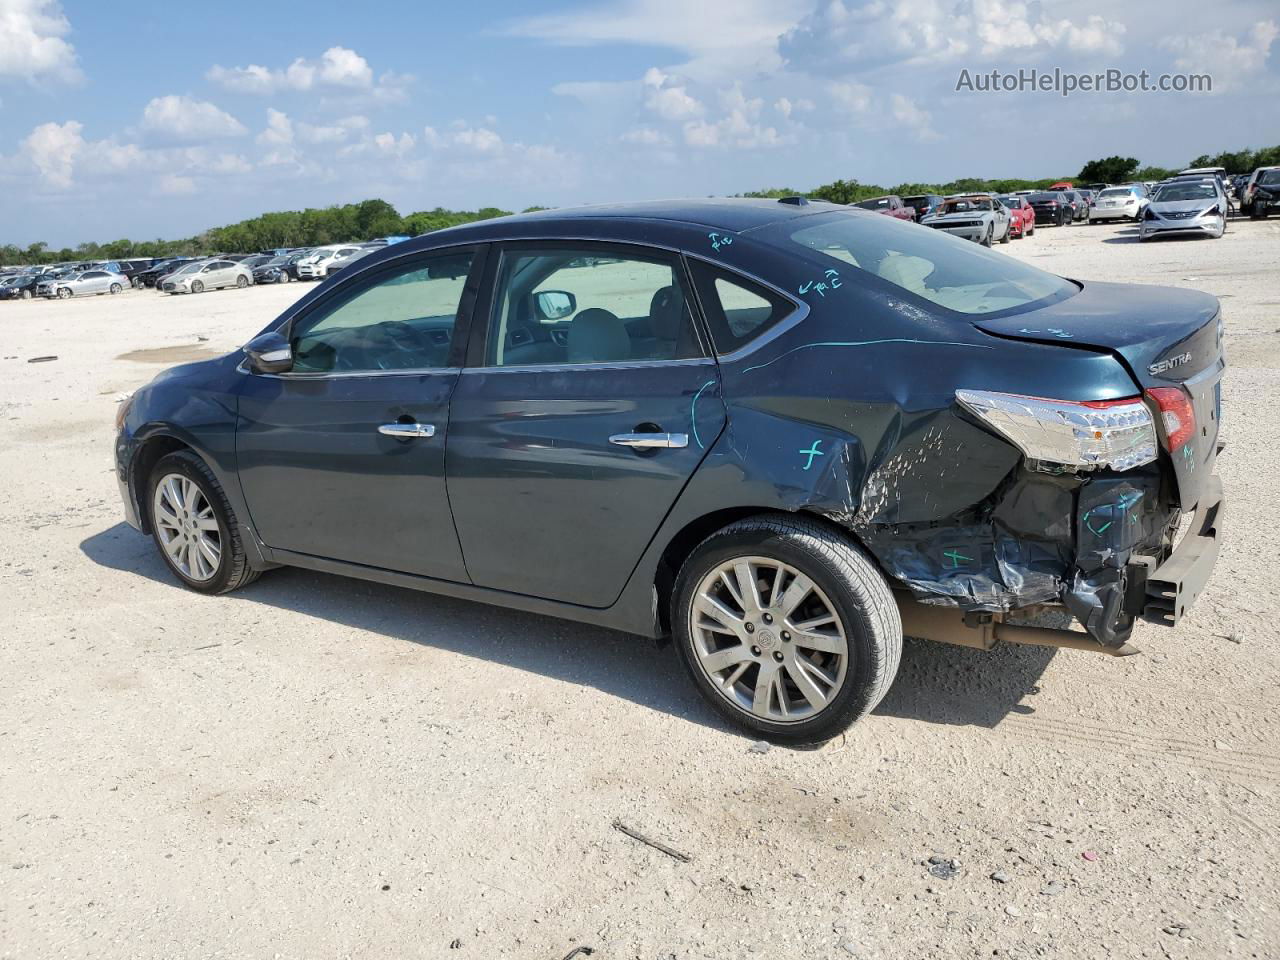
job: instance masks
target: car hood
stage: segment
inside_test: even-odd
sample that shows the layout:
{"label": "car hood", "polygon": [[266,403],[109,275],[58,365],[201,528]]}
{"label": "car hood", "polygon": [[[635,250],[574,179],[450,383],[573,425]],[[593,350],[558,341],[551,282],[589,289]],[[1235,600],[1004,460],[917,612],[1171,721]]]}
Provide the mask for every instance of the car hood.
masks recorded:
{"label": "car hood", "polygon": [[1148,207],[1158,214],[1166,213],[1196,211],[1206,209],[1218,203],[1218,199],[1208,198],[1200,198],[1191,200],[1152,202]]}
{"label": "car hood", "polygon": [[933,221],[969,220],[993,215],[992,211],[978,210],[965,212],[941,213],[934,213],[926,219]]}

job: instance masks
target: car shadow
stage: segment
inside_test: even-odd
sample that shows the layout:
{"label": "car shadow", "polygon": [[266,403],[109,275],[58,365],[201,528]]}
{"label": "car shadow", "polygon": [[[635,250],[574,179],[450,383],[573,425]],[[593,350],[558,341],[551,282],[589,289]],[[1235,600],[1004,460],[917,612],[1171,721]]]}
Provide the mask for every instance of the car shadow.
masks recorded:
{"label": "car shadow", "polygon": [[[725,732],[739,732],[721,719],[704,701],[688,679],[673,649],[638,636],[589,625],[377,583],[284,566],[223,600],[263,604],[424,646],[476,657],[571,683],[586,685],[645,707]],[[933,723],[995,726],[1008,712],[1021,711],[1020,700],[1035,689],[1035,683],[1054,652],[1045,648],[1003,648],[989,653],[907,639],[898,679],[875,713]],[[122,522],[82,540],[83,555],[100,566],[127,572],[181,589],[149,539]]]}

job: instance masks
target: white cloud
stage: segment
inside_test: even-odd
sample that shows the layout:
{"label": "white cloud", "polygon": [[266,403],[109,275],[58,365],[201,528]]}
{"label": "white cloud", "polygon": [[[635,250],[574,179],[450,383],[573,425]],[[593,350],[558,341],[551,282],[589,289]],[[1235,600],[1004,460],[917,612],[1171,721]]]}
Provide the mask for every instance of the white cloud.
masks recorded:
{"label": "white cloud", "polygon": [[648,146],[664,146],[670,143],[669,137],[657,130],[647,127],[639,127],[625,132],[618,138],[621,142],[635,145]]}
{"label": "white cloud", "polygon": [[267,109],[268,121],[266,129],[256,137],[258,143],[266,145],[283,145],[292,144],[294,137],[294,131],[292,122],[286,114],[272,108]]}
{"label": "white cloud", "polygon": [[780,135],[775,128],[758,122],[763,106],[763,98],[746,98],[740,83],[736,83],[719,91],[718,98],[725,113],[719,121],[709,122],[700,119],[687,121],[682,128],[684,142],[691,147],[700,148],[732,146],[745,149],[775,147],[792,141],[790,137]]}
{"label": "white cloud", "polygon": [[50,122],[37,126],[21,143],[21,152],[35,168],[44,182],[55,189],[68,189],[72,185],[76,158],[85,144],[81,135],[82,125],[74,120],[61,124]]}
{"label": "white cloud", "polygon": [[1175,55],[1175,64],[1179,69],[1189,72],[1206,72],[1214,78],[1213,92],[1217,93],[1229,89],[1243,78],[1260,71],[1265,67],[1272,45],[1280,34],[1280,27],[1274,19],[1256,22],[1246,32],[1242,39],[1224,34],[1220,29],[1192,36],[1169,36],[1159,40],[1159,46]]}
{"label": "white cloud", "polygon": [[780,51],[793,68],[811,73],[842,73],[903,61],[934,61],[964,56],[989,59],[1013,53],[1031,55],[1064,50],[1082,55],[1122,53],[1125,25],[1093,14],[1079,22],[1044,17],[1040,3],[1006,0],[869,0],[862,3],[828,0],[781,38]]}
{"label": "white cloud", "polygon": [[194,193],[197,186],[191,177],[172,174],[168,174],[161,177],[157,185],[157,190],[160,194],[169,195],[185,195]]}
{"label": "white cloud", "polygon": [[242,123],[210,102],[196,100],[187,96],[170,95],[153,99],[147,104],[143,114],[143,128],[162,137],[178,141],[192,141],[241,136],[248,132]]}
{"label": "white cloud", "polygon": [[450,150],[466,154],[485,155],[494,156],[503,153],[505,146],[503,139],[497,132],[485,127],[473,127],[464,125],[443,134],[429,126],[424,128],[424,142],[434,150]]}
{"label": "white cloud", "polygon": [[872,89],[867,85],[852,81],[832,82],[827,88],[834,104],[842,110],[852,113],[864,113],[870,108],[872,101]]}
{"label": "white cloud", "polygon": [[893,118],[897,123],[913,130],[918,138],[922,140],[932,140],[938,138],[938,134],[932,129],[932,116],[928,111],[921,108],[909,98],[895,92],[890,98],[890,111]]}
{"label": "white cloud", "polygon": [[655,67],[648,70],[643,77],[643,84],[647,91],[645,102],[646,108],[664,119],[675,121],[701,115],[705,109],[700,101],[688,93],[686,86]]}
{"label": "white cloud", "polygon": [[47,78],[67,82],[80,79],[75,48],[63,38],[70,32],[70,24],[56,0],[1,0],[0,5],[0,75],[33,81]]}
{"label": "white cloud", "polygon": [[[225,67],[216,65],[208,71],[206,78],[230,90],[241,93],[268,94],[283,90],[306,91],[319,87],[342,88],[358,91],[368,90],[374,86],[373,70],[363,56],[348,48],[335,46],[326,50],[317,61],[298,57],[288,67],[276,69],[254,64],[244,67]],[[393,86],[405,79],[394,75],[383,76]]]}
{"label": "white cloud", "polygon": [[689,59],[679,67],[682,75],[702,81],[722,82],[746,71],[766,71],[778,67],[777,40],[812,4],[812,0],[737,0],[729,10],[723,4],[682,0],[607,0],[556,13],[517,19],[504,25],[504,32],[561,45],[585,47],[612,44],[628,44],[677,50]]}

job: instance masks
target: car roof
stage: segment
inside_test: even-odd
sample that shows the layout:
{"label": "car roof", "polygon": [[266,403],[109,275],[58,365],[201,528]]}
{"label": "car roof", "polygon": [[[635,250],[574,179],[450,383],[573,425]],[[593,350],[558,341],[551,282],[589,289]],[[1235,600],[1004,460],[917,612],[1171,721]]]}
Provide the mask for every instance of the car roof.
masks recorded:
{"label": "car roof", "polygon": [[607,221],[619,229],[611,231],[623,236],[633,234],[638,238],[655,224],[668,223],[674,226],[690,226],[739,233],[770,225],[777,222],[838,210],[852,210],[856,208],[821,201],[796,198],[798,202],[749,198],[697,198],[588,205],[532,212],[474,222],[428,233],[407,243],[433,246],[445,235],[451,240],[473,239],[478,242],[519,233],[522,226],[535,227],[538,234],[552,235],[556,232],[568,232],[578,223]]}

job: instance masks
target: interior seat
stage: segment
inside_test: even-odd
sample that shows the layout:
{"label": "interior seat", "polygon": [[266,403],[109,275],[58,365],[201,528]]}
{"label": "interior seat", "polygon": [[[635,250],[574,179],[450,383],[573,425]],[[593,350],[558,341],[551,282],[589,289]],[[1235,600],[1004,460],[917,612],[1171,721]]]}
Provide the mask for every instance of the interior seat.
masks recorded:
{"label": "interior seat", "polygon": [[570,323],[567,342],[567,360],[571,363],[612,362],[632,359],[632,346],[630,337],[623,322],[615,314],[600,308],[589,308],[578,313]]}

